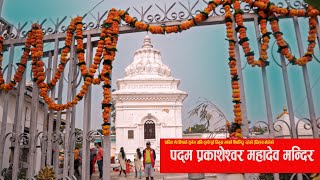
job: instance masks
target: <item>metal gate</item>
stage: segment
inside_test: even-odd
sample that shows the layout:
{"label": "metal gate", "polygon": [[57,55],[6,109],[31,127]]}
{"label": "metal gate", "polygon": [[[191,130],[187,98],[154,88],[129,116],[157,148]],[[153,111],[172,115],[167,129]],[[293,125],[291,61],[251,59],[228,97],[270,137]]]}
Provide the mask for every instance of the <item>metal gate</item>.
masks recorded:
{"label": "metal gate", "polygon": [[[74,157],[73,150],[76,143],[83,142],[81,179],[85,180],[89,179],[90,162],[88,161],[90,154],[90,143],[100,138],[107,156],[104,160],[104,169],[110,169],[110,146],[110,136],[104,136],[90,127],[91,113],[92,90],[90,86],[87,94],[84,98],[84,112],[77,112],[77,106],[65,111],[56,112],[49,110],[47,106],[39,96],[39,90],[35,82],[26,86],[26,77],[31,74],[24,73],[23,79],[13,91],[5,92],[0,92],[2,107],[0,145],[0,170],[7,167],[6,172],[12,172],[12,179],[16,180],[23,165],[27,169],[26,179],[33,179],[37,173],[36,167],[52,166],[56,177],[59,178],[72,179],[74,172]],[[133,14],[141,21],[152,24],[159,24],[167,26],[179,24],[183,21],[194,17],[208,2],[204,0],[196,0],[188,3],[177,2],[162,7],[156,4],[140,10],[134,8],[128,11]],[[307,124],[304,129],[312,130],[312,138],[319,138],[320,118],[316,117],[308,70],[306,65],[302,67],[309,112],[309,116],[299,120],[298,124],[294,122],[294,112],[291,91],[287,71],[287,65],[284,58],[281,54],[277,59],[281,63],[274,63],[281,68],[282,72],[290,120],[290,124],[285,123],[286,127],[279,128],[290,128],[290,138],[299,138],[298,125],[303,122]],[[46,26],[50,22],[46,19],[40,23],[44,34],[44,42],[47,49],[44,53],[43,58],[46,63],[46,76],[48,80],[54,75],[58,64],[58,59],[61,54],[61,45],[65,38],[67,29],[65,25],[69,21],[67,17],[55,20],[49,19],[54,26]],[[7,83],[12,79],[12,73],[16,71],[17,65],[13,62],[18,54],[16,50],[23,47],[29,26],[27,22],[16,26],[10,24],[2,18],[0,33],[5,37],[4,44],[5,55],[9,61],[3,69]],[[62,74],[58,85],[49,95],[58,103],[62,103],[65,99],[69,101],[75,95],[77,87],[82,83],[77,64],[77,59],[75,51],[75,43],[73,39],[70,58],[75,61],[69,61],[68,70]],[[92,64],[93,50],[98,44],[98,38],[101,30],[100,26],[108,11],[94,16],[95,22],[85,22],[84,27],[84,33],[87,67]],[[253,125],[262,124],[268,127],[269,137],[275,137],[275,132],[279,126],[273,118],[271,107],[267,69],[262,66],[261,71],[268,122],[257,122]],[[242,3],[242,10],[246,12],[243,16],[245,21],[254,24],[258,44],[260,45],[261,36],[258,23],[258,15],[254,12],[255,8],[251,7],[247,4]],[[210,14],[208,19],[197,26],[217,25],[225,23],[223,6],[219,6]],[[244,87],[241,86],[241,92],[243,119],[243,133],[244,137],[250,137],[249,125],[246,110],[246,97]],[[291,18],[293,23],[300,56],[304,55],[299,22],[297,17],[280,16],[279,19]],[[276,5],[290,8],[304,8],[304,3],[300,1],[286,1],[282,0]],[[83,132],[75,131],[75,113],[83,113]],[[120,28],[120,34],[133,33],[139,31],[123,23]],[[240,79],[240,84],[244,85],[242,71],[247,66],[242,65],[241,61],[237,61],[238,72]],[[110,172],[105,170],[103,179],[110,179]],[[27,113],[30,113],[30,125],[25,125]],[[240,59],[239,48],[236,44],[236,58]],[[318,43],[320,43],[320,28],[317,24]],[[25,109],[25,103],[30,103],[31,109]],[[318,55],[314,55],[316,63],[320,63]],[[60,149],[64,149],[64,156],[59,156]],[[39,123],[43,124],[42,128],[36,128]],[[4,180],[5,172],[0,177]],[[275,180],[280,177],[275,173]],[[297,179],[302,179],[301,173]],[[161,13],[151,14],[155,11]],[[25,100],[27,95],[30,100]],[[183,9],[175,11],[173,9]],[[89,16],[93,14],[85,14]]]}

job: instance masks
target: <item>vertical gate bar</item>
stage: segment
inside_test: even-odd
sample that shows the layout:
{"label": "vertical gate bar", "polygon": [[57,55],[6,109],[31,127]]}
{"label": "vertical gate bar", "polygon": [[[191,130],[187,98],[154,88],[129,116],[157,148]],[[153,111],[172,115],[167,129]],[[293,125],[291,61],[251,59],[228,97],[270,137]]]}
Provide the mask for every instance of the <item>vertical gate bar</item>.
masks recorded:
{"label": "vertical gate bar", "polygon": [[[3,95],[3,110],[1,127],[0,138],[0,144],[1,144],[4,146],[0,146],[0,170],[4,169],[3,168],[3,161],[5,145],[5,137],[7,129],[7,123],[8,117],[7,119],[8,112],[8,108],[9,94],[7,91],[3,91],[1,92]],[[14,58],[14,51],[15,47],[13,43],[12,45],[11,43],[10,48],[9,56],[8,69],[6,81],[7,83],[10,82],[12,75],[12,70],[13,66],[12,66]]]}
{"label": "vertical gate bar", "polygon": [[[53,166],[54,164],[55,174],[57,178],[59,174],[59,156],[60,146],[58,141],[54,143],[54,148],[56,152],[53,155]],[[64,71],[63,71],[59,80],[58,93],[58,98],[57,96],[58,101],[57,102],[58,104],[62,104],[62,98],[64,83]],[[61,118],[61,111],[59,111],[57,112],[56,121],[56,125],[55,130],[56,134],[60,136]],[[56,54],[55,58],[56,58],[55,62],[58,62],[58,48],[59,47],[55,48],[54,53]],[[54,71],[57,67],[57,66],[56,64],[54,67]],[[58,39],[56,39],[57,41],[57,43],[59,43]]]}
{"label": "vertical gate bar", "polygon": [[[319,138],[318,127],[317,127],[315,110],[312,93],[307,65],[303,65],[302,68],[305,86],[308,104],[308,108],[311,122],[313,134],[314,139],[315,138]],[[293,17],[294,26],[296,35],[297,43],[298,43],[299,53],[301,57],[304,55],[304,52],[301,35],[299,22],[297,17]]]}
{"label": "vertical gate bar", "polygon": [[297,138],[296,125],[294,119],[293,105],[292,100],[291,92],[289,82],[287,70],[287,67],[284,56],[282,54],[280,55],[282,71],[285,88],[285,89],[287,104],[289,112],[289,117],[291,137],[293,138]]}
{"label": "vertical gate bar", "polygon": [[[44,137],[44,136],[48,137],[48,114],[48,106],[45,102],[44,107],[44,115],[43,132],[42,136]],[[46,151],[47,144],[48,142],[46,141],[44,142],[40,142],[41,148],[41,168],[45,167]],[[48,66],[46,74],[47,80],[47,85],[50,81],[52,76],[51,77],[52,69],[52,52],[50,52],[51,58],[48,59]]]}
{"label": "vertical gate bar", "polygon": [[[273,126],[273,118],[271,104],[269,87],[268,80],[268,76],[265,67],[262,67],[262,74],[264,90],[265,99],[267,115],[270,137],[273,138],[275,137],[275,134]],[[256,36],[259,39],[261,39],[260,31],[259,30],[258,18],[255,15],[254,21]],[[260,52],[261,50],[261,42],[262,41],[258,40],[258,46]]]}
{"label": "vertical gate bar", "polygon": [[12,176],[12,180],[17,180],[18,170],[19,172],[19,166],[20,148],[19,137],[22,132],[21,124],[22,120],[23,113],[22,109],[24,108],[25,94],[26,73],[27,72],[24,72],[23,77],[21,81],[18,86],[18,97],[19,101],[18,106],[18,110],[16,113],[17,121],[15,125],[15,134],[16,140],[14,143],[14,148],[13,165]]}
{"label": "vertical gate bar", "polygon": [[[274,138],[275,136],[275,134],[273,126],[273,118],[271,106],[270,94],[268,81],[268,77],[267,72],[265,67],[262,67],[261,70],[263,82],[264,91],[266,107],[268,124],[269,134],[270,138]],[[259,51],[261,51],[261,36],[259,27],[258,18],[256,15],[254,18],[254,23],[256,35],[256,37],[259,39],[257,40]],[[274,180],[278,180],[280,179],[279,174],[280,173],[275,173],[273,174]]]}
{"label": "vertical gate bar", "polygon": [[[36,165],[34,162],[36,162],[35,160],[37,141],[36,137],[37,133],[38,110],[39,110],[38,106],[39,102],[39,90],[37,85],[36,82],[33,82],[32,91],[31,117],[29,137],[30,147],[28,155],[28,164],[27,179],[31,179],[34,175],[35,172],[34,172]],[[52,54],[50,51],[49,53],[49,60],[50,62],[52,58]]]}
{"label": "vertical gate bar", "polygon": [[[283,78],[285,86],[286,96],[289,113],[289,121],[290,123],[291,133],[290,133],[292,138],[298,138],[297,136],[295,120],[294,119],[294,115],[292,99],[291,93],[288,76],[287,71],[287,67],[284,56],[281,53],[280,57],[281,59],[281,63]],[[302,174],[297,174],[297,180],[303,180]]]}
{"label": "vertical gate bar", "polygon": [[27,178],[30,178],[34,176],[34,169],[36,165],[34,164],[35,154],[37,143],[36,139],[37,129],[38,110],[38,106],[39,100],[38,96],[39,94],[39,90],[37,85],[34,81],[33,83],[32,92],[31,116],[30,123],[29,142],[30,146],[28,154],[28,165]]}
{"label": "vertical gate bar", "polygon": [[[243,126],[242,131],[243,136],[245,137],[249,137],[249,126],[247,113],[246,98],[244,84],[242,69],[240,54],[239,48],[239,44],[237,43],[235,43],[235,51],[237,62],[237,68],[240,84],[240,89],[241,103],[242,121]],[[237,32],[235,31],[233,31],[234,36],[233,34],[235,40],[238,42],[237,39]],[[235,23],[233,23],[233,29],[235,29]]]}
{"label": "vertical gate bar", "polygon": [[317,17],[317,25],[316,23],[317,34],[318,46],[320,50],[320,32],[319,21],[319,17]]}
{"label": "vertical gate bar", "polygon": [[[70,139],[70,150],[71,148],[70,155],[70,176],[74,175],[74,158],[75,140],[75,136],[71,136]],[[75,97],[75,96],[77,92],[77,58],[74,59],[73,68],[73,73],[72,90],[72,96],[70,97]],[[76,110],[76,106],[75,104],[72,108],[71,121],[71,135],[74,134],[75,130],[75,126]],[[75,51],[74,53],[74,57],[76,57]],[[80,154],[80,151],[79,152]]]}
{"label": "vertical gate bar", "polygon": [[[60,174],[59,173],[59,154],[60,148],[59,141],[56,141],[54,144],[55,153],[53,155],[53,163],[56,175]],[[62,72],[61,75],[59,82],[58,95],[58,104],[62,104],[62,98],[64,83],[64,72]],[[57,113],[56,126],[55,131],[60,137],[61,117],[61,111],[58,111]]]}
{"label": "vertical gate bar", "polygon": [[[64,144],[64,160],[63,173],[63,177],[65,177],[69,176],[69,160],[70,152],[69,154],[70,148],[69,139],[70,135],[70,131],[71,111],[69,107],[66,111],[66,122]],[[67,98],[67,102],[70,102],[71,100],[72,92],[73,88],[72,85],[73,75],[74,53],[74,48],[75,41],[74,43],[74,38],[73,36],[72,40],[70,58],[69,63],[68,82]]]}
{"label": "vertical gate bar", "polygon": [[[111,164],[110,166],[111,160],[110,156],[111,152],[111,139],[109,134],[108,136],[104,136],[102,137],[103,143],[103,149],[104,153],[103,162],[103,180],[110,180],[111,178],[110,170],[111,168]],[[110,122],[110,118],[109,116],[109,120]]]}
{"label": "vertical gate bar", "polygon": [[[82,167],[81,174],[82,174],[81,178],[82,180],[86,180],[90,179],[90,165],[91,167],[90,160],[90,143],[87,139],[87,135],[90,130],[91,126],[90,120],[91,118],[91,100],[92,86],[89,86],[88,89],[87,93],[84,98],[84,104],[83,123],[83,141],[82,154],[82,158],[86,160],[82,162]],[[88,69],[91,66],[92,62],[92,52],[93,50],[91,40],[91,34],[87,34],[87,41],[86,60],[86,65]]]}
{"label": "vertical gate bar", "polygon": [[[39,167],[44,168],[46,165],[46,161],[47,147],[48,141],[47,143],[48,133],[48,119],[49,121],[48,114],[48,108],[45,103],[44,111],[44,115],[43,119],[44,117],[43,131],[42,138],[38,137],[40,138],[41,154],[41,166]],[[44,138],[46,139],[43,139]]]}
{"label": "vertical gate bar", "polygon": [[[48,166],[51,166],[53,162],[52,163],[52,158],[53,154],[52,153],[53,151],[52,144],[53,126],[54,121],[53,112],[54,112],[53,110],[49,110],[48,123],[48,133],[47,150],[47,157],[46,161]],[[54,48],[54,58],[52,68],[52,76],[54,76],[57,67],[58,55],[59,41],[56,37],[55,41]],[[51,96],[50,94],[51,99],[55,100],[55,88],[56,90],[55,86],[51,91]],[[56,169],[54,169],[55,171],[56,173]]]}
{"label": "vertical gate bar", "polygon": [[2,16],[3,2],[5,0],[0,0],[0,17],[2,17]]}

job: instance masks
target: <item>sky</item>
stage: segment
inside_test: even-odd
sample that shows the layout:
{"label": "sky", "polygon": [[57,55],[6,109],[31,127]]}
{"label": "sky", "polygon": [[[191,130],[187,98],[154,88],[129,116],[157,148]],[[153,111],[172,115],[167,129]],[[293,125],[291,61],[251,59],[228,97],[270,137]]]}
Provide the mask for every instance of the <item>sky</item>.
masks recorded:
{"label": "sky", "polygon": [[[184,103],[182,115],[183,119],[184,129],[200,121],[196,117],[188,118],[187,112],[196,106],[199,98],[205,98],[211,101],[223,111],[228,120],[232,121],[233,116],[230,80],[228,61],[228,44],[225,40],[225,25],[212,25],[196,27],[178,34],[162,35],[149,35],[155,48],[161,51],[162,61],[170,67],[173,77],[181,80],[179,88],[189,94]],[[28,22],[27,28],[34,22],[41,22],[47,18],[46,25],[50,25],[50,18],[54,20],[69,16],[65,23],[69,23],[71,17],[88,13],[100,0],[57,0],[53,1],[33,0],[24,1],[18,0],[4,0],[3,8],[1,16],[14,25],[21,23]],[[261,72],[260,68],[253,68],[245,65],[246,61],[242,52],[241,54],[241,62],[244,67],[243,71],[248,117],[249,121],[267,121],[267,118]],[[112,87],[116,88],[115,79],[123,78],[125,69],[133,60],[133,53],[141,47],[144,38],[147,33],[139,32],[140,33],[121,34],[117,46],[118,52],[114,63]],[[286,97],[281,69],[272,58],[269,52],[270,65],[267,69],[273,117],[275,120],[286,105]],[[176,2],[174,9],[184,9],[176,0],[129,0],[125,1],[113,0],[106,0],[90,12],[95,15],[100,14],[113,7],[120,9],[132,8],[129,12],[134,12],[133,6],[139,10],[143,7],[145,11],[149,5],[153,5],[147,15],[159,13],[159,9],[155,7],[156,3],[159,7],[170,6]],[[299,118],[309,117],[304,81],[301,67],[289,65],[287,66],[295,116]],[[313,99],[317,117],[320,117],[320,70],[320,63],[313,60],[308,66],[313,95]],[[99,129],[102,122],[101,115],[102,87],[94,87],[93,91],[91,129]],[[291,19],[280,20],[281,28],[296,57],[299,57],[293,24]],[[256,59],[258,52],[253,23],[246,23],[251,46],[256,53]],[[300,17],[299,21],[301,26],[302,38],[305,52],[307,44],[308,23],[306,19]],[[76,127],[82,128],[82,109],[83,103],[79,103],[80,108],[77,112]],[[275,60],[280,63],[276,45],[272,50]],[[320,58],[318,44],[315,49],[315,55]],[[204,3],[199,3],[195,6],[202,10]],[[15,61],[17,61],[22,52],[17,51]],[[88,16],[85,21],[92,20],[92,16]],[[191,7],[196,1],[190,0]],[[181,3],[188,4],[188,1],[184,0]],[[5,57],[4,65],[8,62]],[[273,37],[271,43],[275,42]]]}

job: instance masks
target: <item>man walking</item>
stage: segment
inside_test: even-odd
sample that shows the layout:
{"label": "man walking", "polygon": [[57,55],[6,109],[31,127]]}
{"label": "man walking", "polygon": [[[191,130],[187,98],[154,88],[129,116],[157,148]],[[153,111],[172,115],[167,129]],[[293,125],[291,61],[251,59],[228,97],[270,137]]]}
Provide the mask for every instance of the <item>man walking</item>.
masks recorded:
{"label": "man walking", "polygon": [[146,180],[149,180],[149,177],[153,180],[154,172],[154,168],[156,157],[156,155],[155,150],[150,147],[151,145],[149,141],[146,144],[146,146],[147,148],[143,150],[143,161],[144,169],[146,177]]}
{"label": "man walking", "polygon": [[101,146],[101,142],[97,142],[96,144],[97,150],[98,148],[97,157],[97,161],[99,172],[99,178],[102,178],[103,176],[103,150]]}

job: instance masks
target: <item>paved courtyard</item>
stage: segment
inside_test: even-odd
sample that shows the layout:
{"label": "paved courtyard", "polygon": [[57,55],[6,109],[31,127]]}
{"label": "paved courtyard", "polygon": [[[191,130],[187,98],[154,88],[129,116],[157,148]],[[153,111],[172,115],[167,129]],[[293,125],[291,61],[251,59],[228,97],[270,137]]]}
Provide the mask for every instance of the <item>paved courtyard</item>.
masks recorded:
{"label": "paved courtyard", "polygon": [[[186,174],[162,174],[156,171],[154,180],[186,180],[188,179],[188,175]],[[111,175],[111,179],[114,180],[137,180],[140,178],[135,178],[135,173],[133,172],[128,173],[126,178],[123,173],[120,177],[119,175],[119,172],[112,172]],[[205,179],[212,180],[216,180],[216,178],[214,174],[206,174],[206,175]],[[92,180],[98,180],[99,175],[97,173],[93,175]],[[142,178],[143,179],[145,179],[144,175]]]}
{"label": "paved courtyard", "polygon": [[[155,174],[154,180],[187,180],[188,178],[188,174],[169,174],[161,173],[158,171],[156,171]],[[135,178],[135,172],[133,172],[127,173],[127,177],[125,177],[123,173],[119,177],[119,173],[120,172],[111,170],[110,172],[111,174],[111,179],[114,180],[139,180],[139,178]],[[91,179],[92,180],[99,180],[99,174],[97,164],[95,168],[96,172],[93,175]],[[205,174],[205,179],[210,180],[216,180],[216,174]],[[145,180],[144,173],[142,175],[142,179]],[[78,179],[80,179],[79,177]]]}

